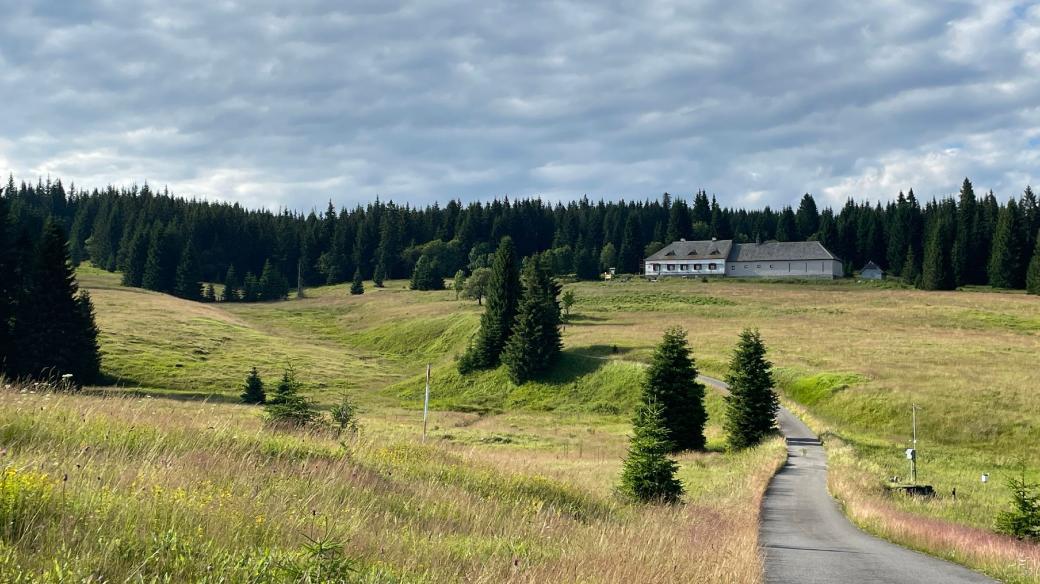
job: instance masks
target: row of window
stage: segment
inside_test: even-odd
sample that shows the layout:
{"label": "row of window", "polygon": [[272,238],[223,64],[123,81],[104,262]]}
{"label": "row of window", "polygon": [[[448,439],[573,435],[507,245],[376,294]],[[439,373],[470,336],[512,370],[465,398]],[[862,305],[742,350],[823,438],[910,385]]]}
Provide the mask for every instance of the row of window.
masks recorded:
{"label": "row of window", "polygon": [[[710,263],[708,264],[692,264],[692,271],[703,271],[705,268],[709,271],[714,271],[719,269],[719,264]],[[665,264],[665,271],[690,271],[690,264]],[[661,264],[651,264],[653,271],[657,272],[661,271]]]}

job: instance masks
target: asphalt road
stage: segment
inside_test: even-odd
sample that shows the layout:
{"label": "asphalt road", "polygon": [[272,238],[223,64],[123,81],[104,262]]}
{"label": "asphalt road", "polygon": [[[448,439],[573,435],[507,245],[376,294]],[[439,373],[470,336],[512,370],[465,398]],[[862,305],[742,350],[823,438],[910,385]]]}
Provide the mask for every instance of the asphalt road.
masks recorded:
{"label": "asphalt road", "polygon": [[[787,442],[788,461],[772,480],[764,496],[760,532],[760,543],[764,549],[766,582],[809,584],[923,583],[930,584],[994,583],[992,579],[958,565],[907,549],[866,534],[849,522],[827,490],[827,474],[826,454],[816,435],[790,411],[782,408],[777,419]],[[702,377],[703,382],[725,390],[725,384],[718,380]]]}

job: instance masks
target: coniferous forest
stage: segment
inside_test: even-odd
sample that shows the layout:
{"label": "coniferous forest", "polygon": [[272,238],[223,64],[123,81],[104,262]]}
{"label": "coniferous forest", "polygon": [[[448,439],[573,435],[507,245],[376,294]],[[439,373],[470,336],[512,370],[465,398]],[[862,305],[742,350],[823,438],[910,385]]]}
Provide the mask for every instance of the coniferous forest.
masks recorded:
{"label": "coniferous forest", "polygon": [[[716,238],[749,241],[817,239],[843,260],[847,274],[872,260],[891,274],[925,289],[952,289],[961,285],[991,285],[1003,288],[1024,288],[1037,247],[1040,213],[1036,196],[1028,186],[1022,194],[1001,200],[992,192],[976,194],[968,178],[957,195],[922,201],[911,190],[886,203],[848,200],[840,209],[819,208],[812,195],[805,194],[797,207],[750,209],[724,207],[704,190],[689,198],[668,195],[648,201],[578,201],[550,204],[535,198],[466,203],[454,200],[421,208],[377,200],[361,207],[305,212],[246,209],[236,204],[185,199],[145,186],[84,191],[57,180],[17,184],[11,177],[2,192],[9,209],[11,240],[36,244],[48,220],[66,231],[72,264],[89,261],[102,268],[122,273],[123,283],[198,300],[253,301],[283,299],[298,283],[306,286],[348,282],[358,271],[363,279],[414,279],[427,289],[460,270],[467,272],[490,265],[499,240],[511,236],[520,259],[541,251],[554,275],[571,274],[589,280],[610,266],[623,273],[638,273],[642,258],[673,240]],[[204,282],[227,284],[220,299]]]}

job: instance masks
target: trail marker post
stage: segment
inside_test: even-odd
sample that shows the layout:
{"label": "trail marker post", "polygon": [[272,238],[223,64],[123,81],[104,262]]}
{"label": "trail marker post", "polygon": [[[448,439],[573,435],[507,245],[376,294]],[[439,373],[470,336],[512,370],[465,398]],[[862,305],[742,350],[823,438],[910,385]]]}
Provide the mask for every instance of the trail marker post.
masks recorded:
{"label": "trail marker post", "polygon": [[431,369],[431,364],[427,364],[426,375],[425,397],[424,399],[423,424],[422,443],[425,443],[426,439],[428,422],[428,417],[430,393]]}

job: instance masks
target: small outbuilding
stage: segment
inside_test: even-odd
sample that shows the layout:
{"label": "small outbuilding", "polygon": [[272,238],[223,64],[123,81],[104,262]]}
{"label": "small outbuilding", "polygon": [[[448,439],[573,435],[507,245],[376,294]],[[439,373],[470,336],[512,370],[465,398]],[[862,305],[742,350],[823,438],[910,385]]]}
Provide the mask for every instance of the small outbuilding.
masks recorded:
{"label": "small outbuilding", "polygon": [[869,261],[862,269],[860,273],[860,278],[866,280],[883,280],[885,275],[883,270],[876,264],[872,261]]}

